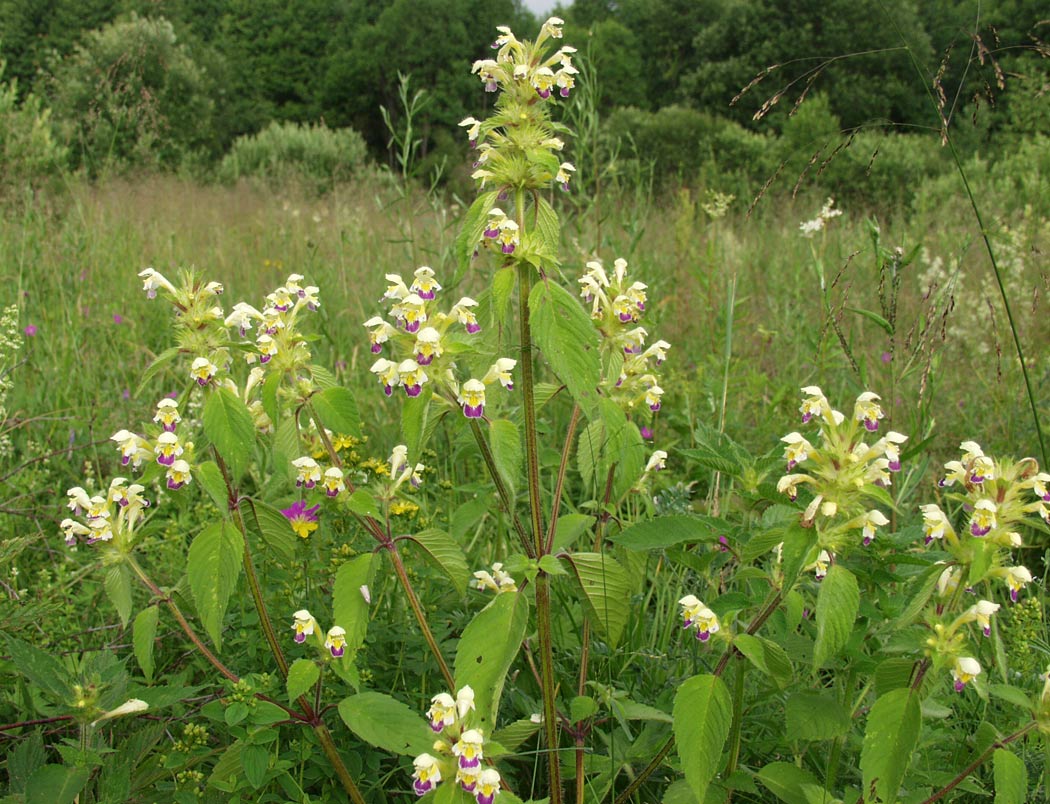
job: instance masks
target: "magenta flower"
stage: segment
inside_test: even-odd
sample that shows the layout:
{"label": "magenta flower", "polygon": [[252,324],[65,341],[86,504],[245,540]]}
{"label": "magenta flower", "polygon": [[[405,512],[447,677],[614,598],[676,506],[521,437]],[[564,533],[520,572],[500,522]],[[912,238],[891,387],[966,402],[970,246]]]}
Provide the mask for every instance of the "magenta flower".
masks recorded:
{"label": "magenta flower", "polygon": [[306,539],[318,526],[318,517],[317,513],[320,508],[319,504],[307,509],[305,501],[299,500],[294,503],[287,509],[282,509],[281,513],[288,519],[293,530],[299,537]]}
{"label": "magenta flower", "polygon": [[33,337],[37,334],[38,330],[37,326],[32,324],[28,324],[24,329],[24,334],[28,337]]}

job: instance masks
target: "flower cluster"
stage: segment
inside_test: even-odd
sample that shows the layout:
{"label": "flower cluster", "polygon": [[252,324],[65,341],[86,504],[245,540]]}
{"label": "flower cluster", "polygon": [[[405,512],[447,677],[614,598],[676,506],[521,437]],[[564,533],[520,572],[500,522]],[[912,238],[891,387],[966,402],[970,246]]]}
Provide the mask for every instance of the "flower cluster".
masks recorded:
{"label": "flower cluster", "polygon": [[656,371],[665,359],[670,343],[659,339],[647,346],[648,331],[637,323],[647,310],[647,284],[629,279],[627,260],[617,258],[610,275],[598,259],[588,262],[584,273],[578,281],[581,287],[580,296],[590,307],[591,316],[602,337],[602,350],[605,363],[619,370],[610,373],[603,383],[603,392],[629,411],[644,410],[654,413],[660,409],[663,392]]}
{"label": "flower cluster", "polygon": [[[314,637],[317,644],[325,650],[334,659],[342,658],[345,654],[347,645],[345,629],[337,625],[330,628],[322,641],[320,629],[315,619],[308,610],[303,609],[295,612],[293,616],[293,623],[291,627],[294,632],[294,640],[298,645],[306,642],[308,637]],[[362,595],[368,587],[363,587]],[[367,602],[369,597],[365,596]]]}
{"label": "flower cluster", "polygon": [[379,357],[369,370],[377,376],[387,396],[391,396],[395,387],[403,387],[408,397],[418,397],[427,383],[433,382],[461,407],[466,418],[483,417],[486,400],[486,388],[498,382],[504,389],[513,390],[512,372],[517,362],[509,358],[499,358],[480,379],[471,377],[461,384],[457,378],[453,355],[463,343],[463,335],[452,330],[453,325],[461,326],[468,337],[481,330],[474,312],[477,301],[463,296],[447,313],[433,309],[440,286],[431,267],[423,266],[416,270],[412,284],[407,285],[399,274],[386,275],[389,285],[382,298],[393,301],[389,314],[394,320],[394,325],[377,315],[364,323],[369,332],[372,354],[379,354],[389,346],[395,359]]}
{"label": "flower cluster", "polygon": [[500,774],[493,768],[482,768],[482,761],[485,755],[484,736],[480,729],[470,727],[470,713],[475,711],[474,692],[470,686],[465,686],[456,693],[455,699],[447,692],[438,693],[431,700],[431,705],[426,714],[431,728],[440,738],[434,744],[435,756],[425,752],[414,759],[413,787],[417,795],[423,796],[455,771],[454,778],[464,791],[473,794],[477,804],[491,804],[500,791]]}
{"label": "flower cluster", "polygon": [[799,228],[803,236],[807,238],[811,238],[818,232],[823,231],[828,222],[835,217],[842,215],[842,211],[834,208],[835,202],[833,198],[828,198],[821,210],[815,218],[801,223]]}
{"label": "flower cluster", "polygon": [[719,632],[720,626],[717,616],[694,595],[690,594],[680,599],[679,604],[682,608],[683,628],[695,630],[695,638],[702,642],[707,642],[713,634]]}
{"label": "flower cluster", "polygon": [[292,273],[285,283],[266,296],[266,303],[261,311],[243,302],[237,303],[224,321],[226,327],[236,332],[238,338],[246,338],[251,329],[256,328],[255,351],[247,353],[247,361],[251,364],[257,362],[280,371],[294,370],[310,361],[310,353],[296,325],[297,316],[304,309],[313,313],[321,307],[318,297],[319,289],[315,286],[303,285],[304,276]]}
{"label": "flower cluster", "polygon": [[192,452],[193,444],[180,435],[179,426],[183,422],[176,400],[166,396],[158,401],[153,421],[159,432],[154,431],[144,436],[124,429],[110,436],[121,456],[121,466],[139,470],[144,463],[152,460],[165,469],[166,486],[169,490],[176,491],[191,481],[191,467],[185,457]]}
{"label": "flower cluster", "polygon": [[302,456],[292,461],[292,466],[297,470],[296,486],[308,490],[320,487],[328,498],[337,498],[346,488],[343,470],[335,465],[322,469],[321,465],[313,458],[308,456]]}
{"label": "flower cluster", "polygon": [[[568,98],[579,72],[572,62],[576,49],[566,45],[549,54],[550,41],[562,37],[561,20],[553,16],[544,23],[535,41],[519,40],[508,27],[501,26],[493,46],[496,58],[477,60],[471,71],[480,78],[487,92],[501,92],[493,117],[483,121],[470,117],[460,121],[471,147],[477,150],[472,177],[483,187],[490,182],[500,188],[541,189],[553,182],[567,192],[575,167],[569,162],[561,161],[557,154],[564,148],[564,142],[557,134],[564,130],[550,121],[549,102],[555,97]],[[518,223],[493,206],[490,211],[484,237],[497,244],[504,254],[511,254],[520,245]]]}
{"label": "flower cluster", "polygon": [[100,542],[112,542],[120,549],[127,549],[132,543],[134,531],[141,519],[145,508],[151,503],[141,495],[145,488],[141,484],[129,483],[124,477],[117,477],[112,480],[106,493],[91,495],[80,486],[67,490],[68,506],[73,516],[64,519],[60,524],[67,546],[74,547],[81,538],[88,546]]}
{"label": "flower cluster", "polygon": [[473,573],[474,580],[472,584],[475,588],[484,591],[492,591],[498,593],[519,591],[516,582],[504,569],[501,561],[493,564],[491,573],[485,570],[480,570]]}
{"label": "flower cluster", "polygon": [[900,450],[907,437],[892,430],[869,446],[864,439],[866,435],[878,431],[880,420],[885,417],[877,395],[870,391],[859,394],[850,418],[831,408],[820,387],[810,386],[802,389],[804,396],[800,409],[802,424],[818,425],[816,444],[796,430],[783,437],[787,472],[778,483],[778,490],[795,501],[800,487],[807,486],[814,493],[802,516],[802,525],[809,527],[818,525],[818,559],[810,565],[821,579],[837,552],[859,541],[866,547],[875,539],[879,527],[888,524],[888,518],[872,503],[885,495],[881,490],[890,485],[892,474],[901,470]]}

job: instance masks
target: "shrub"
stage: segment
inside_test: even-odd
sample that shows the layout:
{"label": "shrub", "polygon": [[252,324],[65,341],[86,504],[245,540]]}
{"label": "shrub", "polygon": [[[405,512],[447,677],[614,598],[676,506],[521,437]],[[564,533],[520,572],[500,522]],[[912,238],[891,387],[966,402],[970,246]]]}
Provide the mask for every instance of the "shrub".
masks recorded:
{"label": "shrub", "polygon": [[269,183],[280,184],[294,179],[312,185],[321,193],[335,183],[351,179],[367,162],[366,144],[360,134],[352,128],[330,129],[323,125],[306,126],[293,123],[272,122],[267,128],[256,134],[239,137],[221,163],[219,173],[221,180],[230,182],[249,177],[261,179]]}
{"label": "shrub", "polygon": [[4,62],[0,61],[0,202],[27,187],[33,189],[47,178],[57,173],[66,160],[66,151],[54,138],[50,123],[50,112],[43,105],[39,97],[29,93],[20,105],[17,101],[17,81],[3,81]]}

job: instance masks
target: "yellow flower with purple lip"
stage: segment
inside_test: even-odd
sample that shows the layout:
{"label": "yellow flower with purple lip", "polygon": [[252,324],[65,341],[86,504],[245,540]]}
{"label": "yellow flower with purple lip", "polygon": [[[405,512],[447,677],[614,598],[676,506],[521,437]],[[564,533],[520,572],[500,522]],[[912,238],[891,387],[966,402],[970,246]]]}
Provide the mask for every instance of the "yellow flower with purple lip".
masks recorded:
{"label": "yellow flower with purple lip", "polygon": [[293,615],[293,621],[292,630],[295,632],[293,637],[295,642],[301,644],[305,642],[307,637],[314,634],[316,626],[316,622],[308,610],[303,609],[295,612]]}
{"label": "yellow flower with purple lip", "polygon": [[481,381],[488,385],[498,380],[504,389],[513,391],[514,387],[511,372],[516,365],[516,360],[508,358],[498,358],[495,363],[491,366]]}
{"label": "yellow flower with purple lip", "polygon": [[785,475],[778,481],[777,488],[778,492],[786,494],[791,501],[797,500],[797,488],[800,483],[814,483],[813,478],[808,475],[799,473]]}
{"label": "yellow flower with purple lip", "polygon": [[193,362],[191,366],[191,377],[202,387],[208,384],[219,369],[207,357],[198,357]]}
{"label": "yellow flower with purple lip", "polygon": [[646,405],[654,412],[659,411],[661,407],[661,398],[663,394],[663,389],[655,383],[655,378],[648,374],[642,381],[647,385],[644,395],[644,400]]}
{"label": "yellow flower with purple lip", "polygon": [[158,435],[154,448],[158,463],[164,466],[171,466],[177,458],[183,454],[184,450],[176,434],[172,432],[164,431]]}
{"label": "yellow flower with purple lip", "polygon": [[831,410],[829,403],[818,386],[808,386],[801,389],[803,393],[807,395],[800,406],[799,411],[802,415],[802,423],[807,423],[815,417],[827,418]]}
{"label": "yellow flower with purple lip", "polygon": [[177,402],[173,399],[165,397],[158,402],[155,415],[153,421],[161,425],[164,431],[172,432],[176,429],[176,425],[182,421],[178,411]]}
{"label": "yellow flower with purple lip", "polygon": [[476,307],[478,302],[469,297],[462,297],[453,307],[450,312],[450,316],[455,318],[461,325],[465,326],[466,330],[469,334],[474,334],[480,331],[481,328],[477,321],[476,317],[471,308]]}
{"label": "yellow flower with purple lip", "polygon": [[122,508],[142,508],[149,507],[150,503],[141,495],[145,487],[140,484],[134,484],[126,485],[126,478],[117,477],[112,480],[109,489],[109,499]]}
{"label": "yellow flower with purple lip", "polygon": [[293,532],[301,538],[306,539],[319,527],[318,518],[319,504],[309,508],[306,505],[305,501],[300,500],[293,503],[289,508],[280,510],[289,522]]}
{"label": "yellow flower with purple lip", "polygon": [[441,692],[432,697],[430,707],[426,713],[432,731],[439,733],[445,728],[452,725],[456,722],[456,702],[448,692]]}
{"label": "yellow flower with purple lip", "polygon": [[562,38],[562,31],[560,26],[564,25],[564,21],[556,16],[552,16],[543,23],[541,30],[541,36],[548,36],[557,39]]}
{"label": "yellow flower with purple lip", "polygon": [[472,793],[476,791],[481,769],[480,766],[471,768],[457,768],[455,780],[465,792]]}
{"label": "yellow flower with purple lip", "polygon": [[813,447],[799,432],[792,432],[779,439],[786,444],[784,457],[787,463],[787,470],[790,471],[796,466],[806,461],[814,451]]}
{"label": "yellow flower with purple lip", "polygon": [[293,293],[286,287],[282,286],[266,297],[274,309],[280,312],[287,312],[291,307],[293,303],[292,297]]}
{"label": "yellow flower with purple lip", "polygon": [[308,456],[303,456],[292,461],[292,466],[296,468],[298,472],[296,482],[296,486],[311,489],[322,479],[322,474],[319,466],[315,460]]}
{"label": "yellow flower with purple lip", "polygon": [[489,210],[487,223],[483,233],[483,237],[494,240],[499,236],[502,223],[508,219],[504,211],[496,206]]}
{"label": "yellow flower with purple lip", "polygon": [[470,116],[461,121],[458,125],[467,128],[467,135],[470,148],[475,148],[480,134],[480,130],[481,122]]}
{"label": "yellow flower with purple lip", "polygon": [[952,674],[954,681],[954,688],[956,692],[961,693],[967,684],[974,680],[982,671],[981,667],[977,660],[971,657],[957,657],[952,670]]}
{"label": "yellow flower with purple lip", "polygon": [[278,345],[274,338],[266,332],[261,332],[256,339],[256,344],[260,357],[260,363],[265,364],[269,362],[278,352]]}
{"label": "yellow flower with purple lip", "polygon": [[974,484],[979,485],[988,480],[994,479],[995,475],[995,468],[994,463],[990,457],[983,455],[975,457],[970,465],[970,474],[969,481]]}
{"label": "yellow flower with purple lip", "polygon": [[666,468],[667,451],[661,450],[655,450],[649,460],[645,468],[645,473],[660,471]]}
{"label": "yellow flower with purple lip", "polygon": [[485,401],[485,385],[481,381],[472,378],[462,384],[456,401],[462,406],[465,417],[474,419],[483,417]]}
{"label": "yellow flower with purple lip", "polygon": [[112,527],[108,518],[100,517],[89,521],[89,528],[90,534],[85,544],[91,545],[99,541],[110,541],[113,537]]}
{"label": "yellow flower with purple lip", "polygon": [[382,344],[386,343],[391,337],[397,334],[397,330],[383,319],[377,315],[365,322],[363,326],[370,328],[369,337],[372,354],[379,354],[382,350]]}
{"label": "yellow flower with purple lip", "polygon": [[859,395],[856,401],[854,412],[854,419],[863,424],[868,431],[873,432],[877,430],[879,420],[884,417],[884,413],[877,401],[881,398],[873,392],[868,391]]}
{"label": "yellow flower with purple lip", "polygon": [[66,546],[71,547],[75,546],[77,541],[78,536],[87,537],[91,535],[91,530],[80,522],[70,518],[62,519],[60,527],[62,529]]}
{"label": "yellow flower with purple lip", "polygon": [[162,289],[172,294],[176,293],[175,287],[162,275],[150,266],[139,273],[139,277],[144,279],[143,290],[147,292],[147,297],[151,299],[155,298],[159,289]]}
{"label": "yellow flower with purple lip", "polygon": [[666,350],[672,346],[664,340],[658,340],[646,349],[642,354],[642,359],[646,361],[651,358],[655,358],[657,366],[661,365],[666,359]]}
{"label": "yellow flower with purple lip", "polygon": [[435,358],[439,358],[442,354],[441,336],[438,330],[432,327],[424,327],[417,333],[415,347],[416,362],[420,365],[430,365]]}
{"label": "yellow flower with purple lip", "polygon": [[493,768],[485,768],[478,776],[474,793],[477,804],[493,804],[494,798],[501,793],[501,777],[497,770]]}
{"label": "yellow flower with purple lip", "polygon": [[470,729],[462,733],[458,741],[453,746],[453,754],[458,757],[458,766],[463,769],[478,768],[483,757],[483,747],[484,739],[480,730]]}
{"label": "yellow flower with purple lip", "polygon": [[400,384],[404,386],[407,396],[412,397],[416,397],[420,395],[422,387],[429,379],[426,373],[415,360],[407,359],[397,365],[397,370]]}
{"label": "yellow flower with purple lip", "polygon": [[622,323],[631,323],[637,320],[639,316],[638,310],[636,305],[626,294],[621,294],[614,298],[612,304],[613,312]]}
{"label": "yellow flower with purple lip", "polygon": [[173,462],[166,472],[166,485],[170,490],[175,491],[187,484],[191,479],[191,471],[189,463],[181,458]]}
{"label": "yellow flower with purple lip", "polygon": [[151,454],[144,439],[128,430],[120,430],[109,438],[116,443],[121,453],[121,465],[126,466],[130,464],[135,468],[139,467],[144,459]]}
{"label": "yellow flower with purple lip", "polygon": [[1015,566],[1004,569],[1000,572],[1003,576],[1008,586],[1011,599],[1012,602],[1017,602],[1020,592],[1027,584],[1032,582],[1033,577],[1030,571],[1024,566]]}
{"label": "yellow flower with purple lip", "polygon": [[555,82],[559,89],[559,93],[563,98],[567,98],[575,85],[575,77],[580,72],[570,63],[562,66],[555,76]]}
{"label": "yellow flower with purple lip", "polygon": [[821,550],[816,560],[812,566],[815,579],[819,582],[827,575],[828,569],[833,559],[832,555],[827,550]]}
{"label": "yellow flower with purple lip", "polygon": [[380,358],[374,362],[370,369],[371,373],[376,374],[384,388],[384,392],[387,397],[392,396],[393,388],[400,384],[400,378],[398,370],[398,364],[384,358]]}
{"label": "yellow flower with purple lip", "polygon": [[68,499],[67,506],[75,515],[81,515],[87,510],[90,505],[90,495],[80,486],[69,488],[66,493]]}
{"label": "yellow flower with purple lip", "polygon": [[877,528],[889,524],[889,520],[878,509],[867,512],[862,518],[862,545],[869,546],[875,537]]}
{"label": "yellow flower with purple lip", "polygon": [[975,619],[986,637],[991,636],[991,627],[990,618],[1000,610],[1000,605],[990,601],[984,600],[980,600],[978,603],[971,607],[967,613],[968,617]]}
{"label": "yellow flower with purple lip", "polygon": [[411,293],[392,308],[391,312],[409,334],[417,333],[422,323],[428,321],[423,299],[417,293]]}
{"label": "yellow flower with purple lip", "polygon": [[347,488],[346,487],[342,470],[336,467],[331,467],[325,471],[323,481],[325,492],[328,497],[335,497]]}
{"label": "yellow flower with purple lip", "polygon": [[85,515],[88,520],[103,519],[107,519],[111,517],[111,513],[108,506],[110,504],[108,499],[99,495],[91,496]]}
{"label": "yellow flower with purple lip", "polygon": [[224,324],[227,327],[237,327],[240,337],[244,338],[253,325],[253,321],[262,320],[263,316],[257,309],[243,302],[239,302],[233,306],[233,310],[229,316],[225,319]]}
{"label": "yellow flower with purple lip", "polygon": [[434,279],[435,273],[429,266],[422,266],[414,271],[414,281],[409,290],[414,293],[424,300],[431,300],[435,298],[436,292],[441,290],[442,286]]}
{"label": "yellow flower with purple lip", "polygon": [[570,162],[563,162],[560,166],[557,174],[555,178],[556,183],[560,184],[563,191],[568,191],[571,174],[575,172],[575,168]]}
{"label": "yellow flower with purple lip", "polygon": [[926,546],[936,539],[944,539],[946,534],[953,538],[955,537],[954,531],[944,512],[935,504],[928,504],[920,506],[924,518],[923,527]]}
{"label": "yellow flower with purple lip", "polygon": [[981,499],[975,504],[970,525],[970,534],[976,537],[985,537],[997,524],[997,507],[995,503],[988,499]]}
{"label": "yellow flower with purple lip", "polygon": [[300,292],[304,304],[310,312],[315,312],[319,309],[320,305],[318,294],[320,289],[315,286],[308,286]]}
{"label": "yellow flower with purple lip", "polygon": [[629,355],[642,353],[646,339],[648,334],[646,329],[642,327],[638,327],[622,333],[621,337],[623,344],[623,350],[625,354]]}
{"label": "yellow flower with purple lip", "polygon": [[1047,490],[1050,485],[1050,474],[1043,472],[1039,472],[1030,481],[1032,489],[1037,496],[1044,502],[1050,502],[1050,491]]}
{"label": "yellow flower with purple lip", "polygon": [[333,658],[340,658],[344,655],[346,646],[345,629],[339,626],[333,626],[327,633],[324,647],[329,650]]}
{"label": "yellow flower with purple lip", "polygon": [[691,628],[696,631],[695,636],[697,640],[704,642],[708,641],[711,635],[720,631],[720,625],[717,616],[695,596],[690,594],[680,599],[679,604],[682,608],[683,628],[687,629]]}
{"label": "yellow flower with purple lip", "polygon": [[883,440],[884,453],[888,462],[887,468],[891,472],[899,472],[901,469],[900,454],[900,448],[903,443],[907,441],[908,437],[895,431],[891,431],[886,434]]}
{"label": "yellow flower with purple lip", "polygon": [[437,760],[428,753],[423,753],[413,760],[414,771],[413,776],[413,788],[417,796],[423,796],[437,785],[442,779],[440,767]]}
{"label": "yellow flower with purple lip", "polygon": [[303,298],[306,296],[306,292],[301,283],[302,283],[305,277],[297,273],[291,273],[288,277],[285,283],[284,287],[291,295]]}
{"label": "yellow flower with purple lip", "polygon": [[549,67],[541,66],[532,71],[532,85],[539,96],[544,99],[548,99],[551,94],[551,89],[555,82],[555,76],[553,71]]}
{"label": "yellow flower with purple lip", "polygon": [[501,247],[502,254],[512,254],[520,243],[519,228],[516,222],[506,217],[501,223],[498,231],[497,240]]}

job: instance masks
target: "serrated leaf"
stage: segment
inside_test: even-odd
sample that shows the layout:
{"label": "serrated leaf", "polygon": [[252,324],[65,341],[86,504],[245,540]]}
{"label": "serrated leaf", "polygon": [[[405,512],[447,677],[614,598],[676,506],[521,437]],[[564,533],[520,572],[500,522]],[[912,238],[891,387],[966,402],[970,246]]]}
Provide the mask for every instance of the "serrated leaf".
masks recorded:
{"label": "serrated leaf", "polygon": [[560,250],[560,222],[557,214],[551,205],[540,196],[536,209],[536,225],[534,230],[540,240],[542,252],[556,260]]}
{"label": "serrated leaf", "polygon": [[1029,712],[1035,712],[1035,708],[1029,696],[1022,690],[1016,687],[1003,684],[990,684],[987,688],[988,695],[995,697],[1022,708]]}
{"label": "serrated leaf", "polygon": [[457,272],[460,276],[467,270],[474,252],[482,238],[487,221],[488,213],[495,203],[497,192],[493,191],[479,195],[469,208],[462,221],[460,230],[455,242],[455,252],[457,263]]}
{"label": "serrated leaf", "polygon": [[348,509],[354,513],[364,517],[370,517],[374,519],[382,519],[375,499],[371,493],[365,489],[358,488],[347,499],[346,504]]}
{"label": "serrated leaf", "polygon": [[553,576],[564,576],[569,574],[556,556],[551,554],[545,554],[539,560],[538,565],[539,569]]}
{"label": "serrated leaf", "polygon": [[529,719],[519,719],[497,730],[493,735],[493,739],[510,751],[514,751],[523,743],[539,731],[540,724]]}
{"label": "serrated leaf", "polygon": [[573,553],[560,556],[569,566],[583,593],[583,600],[597,630],[605,636],[610,646],[614,648],[618,644],[626,625],[630,607],[631,589],[628,577],[621,565],[609,555],[602,553]]}
{"label": "serrated leaf", "polygon": [[708,543],[717,541],[719,535],[725,534],[731,527],[725,521],[714,517],[695,515],[681,515],[676,514],[656,518],[631,525],[620,533],[609,537],[608,541],[632,551],[644,551],[662,549],[686,542]]}
{"label": "serrated leaf", "polygon": [[552,546],[552,550],[555,554],[565,549],[574,543],[581,535],[589,530],[596,520],[594,516],[586,514],[566,514],[558,518],[554,540]]}
{"label": "serrated leaf", "polygon": [[999,748],[994,751],[993,758],[993,769],[995,789],[995,795],[994,804],[1026,804],[1028,791],[1027,770],[1024,762],[1009,750]]}
{"label": "serrated leaf", "polygon": [[270,753],[268,747],[249,743],[242,746],[240,755],[241,765],[244,772],[245,779],[256,789],[262,786],[266,778]]}
{"label": "serrated leaf", "polygon": [[454,665],[454,674],[457,691],[468,684],[475,692],[476,726],[486,732],[492,731],[507,673],[520,647],[528,621],[528,600],[524,593],[505,592],[499,594],[481,611],[474,617],[464,630],[458,645]]}
{"label": "serrated leaf", "polygon": [[528,302],[534,339],[555,374],[567,387],[573,398],[590,419],[596,414],[598,400],[597,389],[601,376],[601,367],[598,346],[598,334],[590,318],[573,295],[553,281],[540,281],[533,288]]}
{"label": "serrated leaf", "polygon": [[936,587],[941,574],[944,570],[943,566],[935,564],[926,569],[922,575],[922,579],[918,589],[908,602],[904,609],[894,622],[894,630],[904,628],[912,623],[924,610],[929,599]]}
{"label": "serrated leaf", "polygon": [[194,477],[212,500],[220,512],[226,513],[229,506],[227,488],[219,467],[214,461],[205,461],[196,465],[194,469]]}
{"label": "serrated leaf", "polygon": [[832,694],[804,691],[790,696],[785,703],[786,731],[793,739],[815,741],[834,739],[842,736],[847,733],[851,725],[850,714]]}
{"label": "serrated leaf", "polygon": [[294,416],[289,416],[277,425],[273,440],[273,460],[275,469],[283,474],[289,482],[294,481],[298,471],[292,465],[292,461],[300,457],[299,430]]}
{"label": "serrated leaf", "polygon": [[344,722],[357,736],[371,745],[396,754],[412,756],[432,750],[434,735],[425,719],[405,704],[385,694],[377,692],[364,692],[344,698],[338,705],[339,713]]}
{"label": "serrated leaf", "polygon": [[491,449],[496,468],[508,489],[512,502],[515,497],[519,479],[521,478],[524,455],[520,434],[514,422],[504,419],[495,419],[490,422],[489,434]]}
{"label": "serrated leaf", "polygon": [[859,587],[855,576],[848,570],[840,565],[832,565],[822,582],[817,601],[815,618],[817,626],[817,631],[813,655],[813,666],[815,670],[821,668],[843,648],[850,637],[859,607],[860,599]]}
{"label": "serrated leaf", "polygon": [[290,701],[294,701],[309,690],[313,688],[320,676],[320,669],[314,661],[299,657],[289,668],[286,683],[286,689]]}
{"label": "serrated leaf", "polygon": [[154,667],[154,643],[159,617],[159,608],[156,604],[142,610],[136,617],[133,624],[133,648],[136,659],[147,681],[152,683]]}
{"label": "serrated leaf", "polygon": [[496,271],[493,277],[492,288],[492,320],[490,324],[497,326],[506,320],[509,308],[509,304],[515,284],[515,271],[513,267],[507,267]]}
{"label": "serrated leaf", "polygon": [[238,739],[226,748],[216,763],[209,777],[209,785],[218,787],[218,783],[224,783],[232,776],[239,775],[239,770],[241,766],[241,752],[244,744]]}
{"label": "serrated leaf", "polygon": [[570,721],[573,723],[579,723],[596,714],[598,710],[598,704],[591,696],[575,696],[570,703]]}
{"label": "serrated leaf", "polygon": [[336,434],[343,435],[349,435],[359,439],[362,437],[360,417],[356,403],[352,393],[346,388],[339,386],[334,386],[312,396],[309,401],[324,427]]}
{"label": "serrated leaf", "polygon": [[24,792],[25,786],[28,780],[36,770],[46,764],[46,755],[40,730],[35,730],[27,734],[23,734],[10,751],[7,758],[7,769],[9,780],[9,793],[18,794]]}
{"label": "serrated leaf", "polygon": [[374,553],[364,553],[354,557],[338,568],[333,589],[333,624],[344,628],[346,632],[346,658],[350,661],[364,642],[370,618],[369,604],[360,588],[371,584],[374,571]]}
{"label": "serrated leaf", "polygon": [[785,652],[777,644],[746,633],[735,635],[733,642],[734,647],[750,661],[752,665],[765,674],[771,677],[780,687],[784,687],[791,681],[792,671],[790,660]]}
{"label": "serrated leaf", "polygon": [[204,405],[202,417],[204,432],[226,464],[232,481],[239,479],[247,469],[255,439],[255,428],[253,418],[242,400],[228,389],[224,387],[214,388],[208,395]]}
{"label": "serrated leaf", "polygon": [[130,572],[126,563],[122,562],[108,567],[104,578],[104,588],[111,602],[115,607],[120,618],[122,626],[126,627],[132,613],[132,594]]}
{"label": "serrated leaf", "polygon": [[406,538],[423,550],[426,557],[430,560],[451,580],[457,591],[461,596],[465,594],[471,575],[467,560],[462,548],[450,535],[440,529],[426,529],[416,534],[410,534]]}
{"label": "serrated leaf", "polygon": [[865,802],[884,801],[895,801],[902,781],[918,741],[921,725],[921,714],[918,696],[908,687],[893,690],[877,699],[869,714],[864,737],[860,763],[863,778],[862,787],[865,797],[874,792],[874,798],[865,798]]}
{"label": "serrated leaf", "polygon": [[188,553],[187,572],[191,592],[201,621],[216,647],[221,647],[222,621],[241,570],[241,558],[243,546],[239,533],[229,523],[222,521],[208,526],[194,538]]}
{"label": "serrated leaf", "polygon": [[85,767],[68,767],[63,765],[49,764],[37,769],[27,781],[25,791],[25,801],[29,804],[72,804],[86,784],[92,769]]}
{"label": "serrated leaf", "polygon": [[255,514],[244,517],[250,530],[257,532],[268,549],[272,551],[282,563],[289,564],[296,558],[297,538],[287,519],[277,508],[253,499],[250,504]]}
{"label": "serrated leaf", "polygon": [[689,679],[680,686],[675,696],[673,708],[673,727],[677,749],[687,782],[698,801],[704,801],[707,789],[721,762],[721,754],[732,723],[732,704],[730,694],[720,678],[713,675],[698,675]]}
{"label": "serrated leaf", "polygon": [[786,804],[808,804],[808,800],[802,785],[817,784],[816,778],[808,771],[793,764],[785,762],[773,762],[762,768],[756,775],[758,779],[769,791]]}

